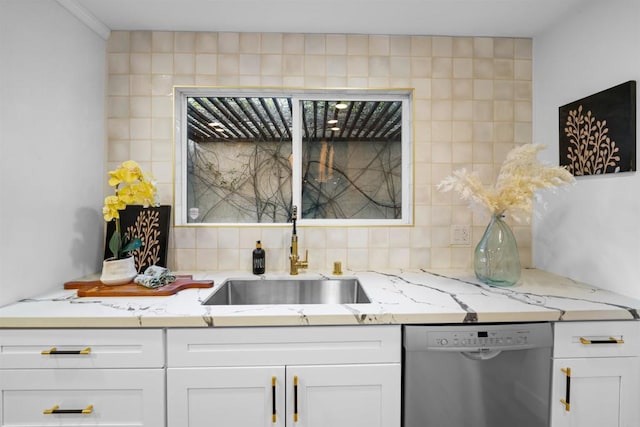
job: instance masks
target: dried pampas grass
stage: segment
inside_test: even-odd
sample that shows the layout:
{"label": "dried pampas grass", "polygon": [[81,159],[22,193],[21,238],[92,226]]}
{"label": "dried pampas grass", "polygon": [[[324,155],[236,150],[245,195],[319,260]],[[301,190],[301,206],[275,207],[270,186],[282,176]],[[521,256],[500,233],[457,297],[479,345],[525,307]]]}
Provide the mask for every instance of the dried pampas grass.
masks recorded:
{"label": "dried pampas grass", "polygon": [[542,145],[526,144],[514,148],[508,154],[499,172],[495,185],[488,187],[482,184],[478,176],[463,169],[457,170],[438,184],[437,189],[444,192],[453,190],[459,193],[462,200],[469,201],[472,207],[482,206],[493,215],[504,215],[509,213],[516,221],[529,220],[533,210],[533,200],[536,190],[554,188],[575,182],[575,178],[563,167],[553,167],[542,164],[537,158],[537,153],[546,147]]}

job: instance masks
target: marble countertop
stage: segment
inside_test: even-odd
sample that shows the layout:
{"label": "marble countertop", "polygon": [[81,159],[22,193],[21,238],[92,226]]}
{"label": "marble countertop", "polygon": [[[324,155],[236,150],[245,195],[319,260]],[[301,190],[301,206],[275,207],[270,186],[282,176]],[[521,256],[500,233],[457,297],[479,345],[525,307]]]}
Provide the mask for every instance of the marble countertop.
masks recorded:
{"label": "marble countertop", "polygon": [[[553,321],[596,320],[621,320],[640,319],[640,301],[626,297],[560,276],[534,269],[525,269],[519,282],[513,287],[492,287],[480,283],[470,271],[423,271],[419,270],[347,272],[341,277],[357,277],[372,302],[367,304],[283,305],[207,306],[200,304],[227,278],[256,277],[244,272],[192,272],[194,279],[213,280],[216,286],[206,289],[186,289],[172,296],[160,297],[106,297],[98,298],[78,297],[75,290],[60,290],[0,308],[0,328],[122,327],[215,327],[238,326],[324,325],[446,323]],[[332,277],[318,273],[304,272],[298,278]],[[268,273],[266,277],[287,275]]]}

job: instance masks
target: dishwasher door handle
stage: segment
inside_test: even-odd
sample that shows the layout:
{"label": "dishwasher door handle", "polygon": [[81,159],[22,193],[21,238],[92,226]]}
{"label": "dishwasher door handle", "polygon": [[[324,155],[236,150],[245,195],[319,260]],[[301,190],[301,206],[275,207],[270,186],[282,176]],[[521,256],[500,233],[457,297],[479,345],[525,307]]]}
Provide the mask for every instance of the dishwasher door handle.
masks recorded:
{"label": "dishwasher door handle", "polygon": [[500,350],[482,350],[479,351],[460,352],[462,355],[472,360],[478,360],[480,361],[493,359],[503,352]]}

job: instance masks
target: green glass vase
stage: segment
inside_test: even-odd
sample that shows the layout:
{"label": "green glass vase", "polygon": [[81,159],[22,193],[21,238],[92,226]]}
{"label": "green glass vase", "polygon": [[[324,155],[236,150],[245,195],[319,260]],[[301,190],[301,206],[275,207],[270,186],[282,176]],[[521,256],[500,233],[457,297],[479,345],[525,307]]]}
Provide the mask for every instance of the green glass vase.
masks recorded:
{"label": "green glass vase", "polygon": [[474,270],[477,277],[483,282],[490,285],[501,286],[512,286],[519,280],[521,272],[520,260],[516,240],[510,227],[504,220],[504,216],[498,214],[492,216],[491,220],[486,229],[482,238],[476,247],[474,255]]}

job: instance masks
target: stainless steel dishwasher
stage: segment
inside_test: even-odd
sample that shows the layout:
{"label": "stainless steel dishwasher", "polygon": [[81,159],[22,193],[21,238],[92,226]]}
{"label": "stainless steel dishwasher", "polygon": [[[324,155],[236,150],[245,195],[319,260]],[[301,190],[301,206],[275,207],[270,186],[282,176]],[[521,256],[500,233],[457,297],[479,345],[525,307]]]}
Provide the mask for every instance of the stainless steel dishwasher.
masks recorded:
{"label": "stainless steel dishwasher", "polygon": [[547,323],[523,323],[519,324],[481,324],[469,325],[405,326],[403,340],[404,345],[403,378],[403,427],[548,427],[552,347],[553,343],[551,325]]}

